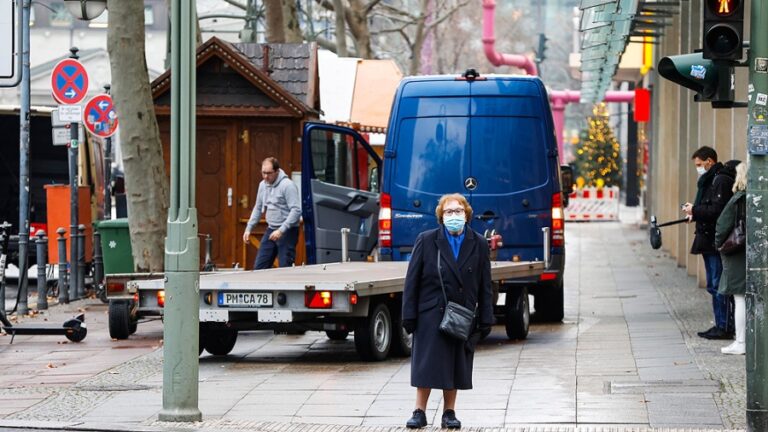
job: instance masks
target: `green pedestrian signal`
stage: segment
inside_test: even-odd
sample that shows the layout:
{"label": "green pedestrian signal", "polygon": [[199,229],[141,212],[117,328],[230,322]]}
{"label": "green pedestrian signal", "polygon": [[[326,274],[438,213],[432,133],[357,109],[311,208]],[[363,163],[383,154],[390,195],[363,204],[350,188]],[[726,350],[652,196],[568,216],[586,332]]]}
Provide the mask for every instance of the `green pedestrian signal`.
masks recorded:
{"label": "green pedestrian signal", "polygon": [[657,69],[661,76],[673,82],[696,92],[694,102],[712,102],[713,108],[728,108],[733,107],[734,95],[734,67],[727,62],[717,62],[703,58],[703,53],[694,53],[664,57],[659,61]]}

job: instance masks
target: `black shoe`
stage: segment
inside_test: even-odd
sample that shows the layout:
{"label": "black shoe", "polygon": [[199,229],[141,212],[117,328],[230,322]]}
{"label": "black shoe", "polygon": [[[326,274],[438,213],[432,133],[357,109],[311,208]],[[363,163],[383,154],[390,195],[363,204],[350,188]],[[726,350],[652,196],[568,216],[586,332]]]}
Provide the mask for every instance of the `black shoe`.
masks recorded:
{"label": "black shoe", "polygon": [[728,332],[722,329],[718,328],[714,328],[701,336],[707,339],[714,340],[724,340],[733,339],[733,332]]}
{"label": "black shoe", "polygon": [[449,409],[445,410],[442,416],[441,427],[451,429],[461,429],[461,422],[456,418],[454,410]]}
{"label": "black shoe", "polygon": [[427,422],[426,415],[424,411],[420,409],[415,409],[412,416],[407,422],[405,427],[413,429],[422,428],[427,426]]}
{"label": "black shoe", "polygon": [[709,339],[708,335],[717,330],[718,328],[715,326],[713,326],[705,331],[699,332],[696,334],[700,337]]}

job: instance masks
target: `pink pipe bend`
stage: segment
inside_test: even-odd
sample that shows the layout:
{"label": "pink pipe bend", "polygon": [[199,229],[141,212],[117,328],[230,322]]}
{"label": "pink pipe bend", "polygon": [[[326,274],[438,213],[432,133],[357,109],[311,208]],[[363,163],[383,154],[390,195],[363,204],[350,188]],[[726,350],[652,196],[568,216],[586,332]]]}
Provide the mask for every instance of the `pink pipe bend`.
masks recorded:
{"label": "pink pipe bend", "polygon": [[482,40],[484,47],[484,51],[489,61],[495,66],[507,65],[517,67],[523,69],[528,75],[537,76],[538,72],[536,66],[532,60],[524,55],[508,54],[504,54],[500,53],[495,50],[494,22],[495,12],[495,4],[494,0],[483,0],[483,35]]}

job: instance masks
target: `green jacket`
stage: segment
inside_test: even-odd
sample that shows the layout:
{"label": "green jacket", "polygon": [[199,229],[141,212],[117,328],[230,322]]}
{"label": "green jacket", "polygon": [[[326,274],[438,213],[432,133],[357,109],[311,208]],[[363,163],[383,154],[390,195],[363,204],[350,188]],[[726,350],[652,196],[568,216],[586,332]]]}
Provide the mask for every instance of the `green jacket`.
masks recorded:
{"label": "green jacket", "polygon": [[[718,292],[725,295],[733,295],[735,294],[744,295],[746,291],[746,255],[744,250],[738,253],[730,255],[725,255],[721,254],[723,269],[719,283]],[[745,205],[745,191],[737,191],[727,203],[717,221],[715,237],[715,243],[718,248],[727,238],[735,225],[737,216],[739,201],[742,201],[742,205]]]}

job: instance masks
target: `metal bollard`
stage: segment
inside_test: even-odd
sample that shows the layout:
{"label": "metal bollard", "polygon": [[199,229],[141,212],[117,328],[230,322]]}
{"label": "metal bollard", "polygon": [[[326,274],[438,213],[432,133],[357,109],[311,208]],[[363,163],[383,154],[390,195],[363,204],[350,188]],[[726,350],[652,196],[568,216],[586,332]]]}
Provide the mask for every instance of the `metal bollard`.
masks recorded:
{"label": "metal bollard", "polygon": [[65,304],[69,303],[70,297],[67,275],[68,270],[66,257],[67,255],[66,240],[65,235],[66,231],[63,227],[59,227],[56,232],[59,236],[57,240],[58,244],[58,266],[59,304]]}
{"label": "metal bollard", "polygon": [[94,230],[93,237],[93,260],[94,270],[93,287],[96,292],[100,292],[100,288],[104,283],[104,273],[102,252],[100,240],[100,233],[96,230]]}
{"label": "metal bollard", "polygon": [[348,236],[350,232],[350,228],[341,228],[341,258],[342,262],[349,262],[348,245]]}
{"label": "metal bollard", "polygon": [[77,277],[77,290],[78,298],[85,298],[85,272],[86,268],[85,257],[85,225],[81,224],[78,227],[77,241],[78,247],[78,257],[77,264],[78,268]]}
{"label": "metal bollard", "polygon": [[37,274],[37,310],[48,310],[47,291],[47,276],[46,272],[47,268],[47,239],[46,234],[43,230],[39,230],[36,234],[37,239],[36,241],[37,265],[38,269]]}

